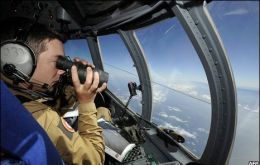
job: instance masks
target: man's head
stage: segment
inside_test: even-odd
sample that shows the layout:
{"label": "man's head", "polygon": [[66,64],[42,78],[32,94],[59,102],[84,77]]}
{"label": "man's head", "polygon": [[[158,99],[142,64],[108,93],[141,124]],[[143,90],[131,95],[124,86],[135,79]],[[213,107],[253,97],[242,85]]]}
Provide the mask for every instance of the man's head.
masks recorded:
{"label": "man's head", "polygon": [[32,50],[35,56],[36,62],[36,67],[31,77],[30,82],[41,84],[47,84],[51,86],[59,79],[60,75],[64,73],[64,71],[56,69],[56,66],[55,66],[58,56],[64,56],[64,51],[63,44],[64,40],[62,36],[55,32],[42,25],[36,23],[32,25],[32,21],[27,19],[19,18],[15,18],[5,21],[5,22],[1,28],[1,43],[10,40],[18,39],[19,41],[22,37],[23,42]]}

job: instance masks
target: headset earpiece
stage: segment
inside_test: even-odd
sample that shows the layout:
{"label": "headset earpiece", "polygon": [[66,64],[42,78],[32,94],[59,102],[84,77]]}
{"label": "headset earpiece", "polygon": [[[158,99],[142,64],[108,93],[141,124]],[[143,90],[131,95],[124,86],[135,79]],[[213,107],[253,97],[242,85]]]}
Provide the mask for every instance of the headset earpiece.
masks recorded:
{"label": "headset earpiece", "polygon": [[31,49],[28,45],[22,42],[16,41],[6,41],[2,43],[1,44],[1,71],[4,75],[13,80],[18,82],[27,81],[30,79],[35,69],[36,65],[36,60],[35,55]]}

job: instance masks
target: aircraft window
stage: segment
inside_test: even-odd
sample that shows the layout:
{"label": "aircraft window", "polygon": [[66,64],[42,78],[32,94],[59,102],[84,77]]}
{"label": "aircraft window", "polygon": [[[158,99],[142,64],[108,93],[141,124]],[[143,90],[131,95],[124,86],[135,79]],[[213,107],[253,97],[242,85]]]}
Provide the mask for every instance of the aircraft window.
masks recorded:
{"label": "aircraft window", "polygon": [[[108,86],[109,90],[115,94],[124,104],[126,104],[130,95],[128,87],[128,83],[130,82],[134,82],[138,85],[140,85],[140,83],[136,69],[129,53],[127,49],[119,35],[120,34],[114,34],[110,35],[107,35],[98,37],[102,54],[102,59],[104,67],[104,70],[108,72],[109,74],[109,81]],[[137,114],[141,114],[142,109],[141,100],[142,96],[140,91],[137,91],[137,96],[134,96],[131,100],[129,104],[129,106],[133,111],[139,113]]]}
{"label": "aircraft window", "polygon": [[65,56],[69,56],[71,59],[72,60],[76,57],[80,58],[81,59],[87,60],[89,62],[93,64],[93,63],[89,49],[86,39],[78,39],[76,40],[68,40],[64,45],[65,52]]}
{"label": "aircraft window", "polygon": [[248,161],[253,160],[259,160],[259,86],[259,1],[224,1],[226,2],[218,1],[212,1],[208,6],[209,11],[222,39],[232,66],[233,72],[235,78],[237,94],[237,124],[235,140],[233,149],[229,163],[231,165],[244,164],[248,164]]}
{"label": "aircraft window", "polygon": [[144,50],[150,71],[153,94],[153,103],[152,122],[156,123],[159,127],[169,128],[182,135],[185,139],[183,146],[188,149],[197,156],[201,157],[207,142],[209,133],[211,118],[211,101],[209,88],[205,72],[197,54],[192,44],[177,18],[172,18],[150,26],[136,30],[135,32]]}

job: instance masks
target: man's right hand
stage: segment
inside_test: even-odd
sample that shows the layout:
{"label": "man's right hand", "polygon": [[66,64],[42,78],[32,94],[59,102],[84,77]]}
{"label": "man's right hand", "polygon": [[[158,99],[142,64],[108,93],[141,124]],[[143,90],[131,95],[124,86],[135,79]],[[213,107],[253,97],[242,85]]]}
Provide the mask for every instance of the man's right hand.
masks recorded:
{"label": "man's right hand", "polygon": [[[75,90],[77,94],[78,100],[81,103],[87,103],[94,102],[94,100],[96,96],[97,93],[103,91],[105,88],[106,90],[107,84],[105,83],[104,82],[100,88],[98,88],[99,80],[99,75],[97,72],[93,72],[92,68],[91,67],[87,67],[86,70],[87,74],[85,83],[83,84],[81,84],[77,73],[77,69],[76,66],[72,66],[71,71],[72,75],[72,79]],[[87,64],[87,62],[83,62],[83,64]],[[94,76],[94,80],[93,78]]]}

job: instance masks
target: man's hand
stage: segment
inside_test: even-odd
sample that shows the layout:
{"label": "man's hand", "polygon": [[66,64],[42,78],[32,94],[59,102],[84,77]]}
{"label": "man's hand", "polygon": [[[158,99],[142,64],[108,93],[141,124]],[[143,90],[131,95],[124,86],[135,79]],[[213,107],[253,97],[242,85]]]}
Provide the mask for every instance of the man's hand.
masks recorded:
{"label": "man's hand", "polygon": [[[104,82],[100,88],[98,88],[99,80],[99,75],[97,72],[93,72],[92,68],[91,67],[87,67],[86,70],[87,74],[85,83],[83,84],[81,84],[77,73],[77,69],[76,66],[72,66],[71,71],[72,75],[72,79],[75,90],[77,94],[78,100],[81,103],[87,103],[94,102],[97,92],[100,92],[107,88],[107,84],[105,83]],[[85,61],[82,61],[82,63],[86,65],[89,64]],[[76,61],[79,61],[77,58]],[[94,76],[94,80],[93,78]]]}

